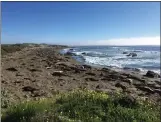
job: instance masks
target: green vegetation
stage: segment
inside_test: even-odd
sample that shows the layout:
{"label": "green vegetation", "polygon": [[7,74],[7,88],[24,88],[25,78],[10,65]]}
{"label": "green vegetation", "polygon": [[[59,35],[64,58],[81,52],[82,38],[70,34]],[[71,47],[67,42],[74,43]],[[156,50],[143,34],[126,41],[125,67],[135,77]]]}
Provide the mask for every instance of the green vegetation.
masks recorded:
{"label": "green vegetation", "polygon": [[4,55],[8,53],[10,53],[22,50],[24,48],[29,45],[27,44],[2,44],[1,47],[1,54]]}
{"label": "green vegetation", "polygon": [[128,102],[127,97],[122,95],[110,95],[110,96],[105,93],[101,92],[97,92],[88,90],[76,90],[67,93],[63,93],[59,94],[54,98],[50,99],[43,99],[39,101],[30,101],[22,103],[12,106],[9,107],[6,112],[4,112],[1,118],[2,118],[2,122],[159,122],[159,116],[160,114],[159,107],[151,103],[138,101]]}

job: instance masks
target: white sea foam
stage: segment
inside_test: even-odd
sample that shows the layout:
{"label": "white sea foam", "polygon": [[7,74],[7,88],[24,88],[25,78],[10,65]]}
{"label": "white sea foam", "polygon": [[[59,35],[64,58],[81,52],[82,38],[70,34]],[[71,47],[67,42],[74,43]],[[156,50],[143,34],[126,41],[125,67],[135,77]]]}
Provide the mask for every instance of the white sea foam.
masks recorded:
{"label": "white sea foam", "polygon": [[[81,48],[77,48],[80,49],[73,52],[77,55],[80,55],[84,57],[86,63],[95,65],[108,66],[121,68],[128,67],[140,69],[142,71],[152,70],[158,73],[160,72],[160,68],[159,70],[160,64],[160,53],[159,51],[151,50],[148,51],[148,49],[145,50],[132,48],[130,47],[120,47],[114,46],[116,47],[98,47],[94,48],[89,47],[89,49],[86,47],[85,49]],[[133,52],[137,54],[137,56],[135,57],[131,57],[125,56],[130,53]],[[123,52],[127,52],[127,54],[123,54]],[[86,54],[81,54],[84,53]]]}

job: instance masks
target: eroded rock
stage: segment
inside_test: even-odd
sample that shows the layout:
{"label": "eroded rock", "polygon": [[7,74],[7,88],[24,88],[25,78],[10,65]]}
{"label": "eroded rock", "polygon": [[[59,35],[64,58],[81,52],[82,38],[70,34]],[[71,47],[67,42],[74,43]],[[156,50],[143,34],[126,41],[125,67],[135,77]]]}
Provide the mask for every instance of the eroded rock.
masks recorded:
{"label": "eroded rock", "polygon": [[160,78],[160,75],[152,71],[147,71],[146,75],[145,76],[152,78]]}
{"label": "eroded rock", "polygon": [[12,67],[8,68],[5,70],[16,72],[14,71],[18,71],[16,68]]}

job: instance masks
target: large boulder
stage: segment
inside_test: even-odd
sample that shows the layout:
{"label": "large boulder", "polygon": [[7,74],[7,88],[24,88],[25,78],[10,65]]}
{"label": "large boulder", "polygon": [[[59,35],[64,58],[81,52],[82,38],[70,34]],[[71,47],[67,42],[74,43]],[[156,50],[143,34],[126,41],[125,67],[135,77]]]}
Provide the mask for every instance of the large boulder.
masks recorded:
{"label": "large boulder", "polygon": [[135,53],[130,53],[126,56],[130,56],[135,57],[138,55]]}
{"label": "large boulder", "polygon": [[147,71],[146,75],[145,76],[152,78],[160,78],[160,75],[152,71]]}

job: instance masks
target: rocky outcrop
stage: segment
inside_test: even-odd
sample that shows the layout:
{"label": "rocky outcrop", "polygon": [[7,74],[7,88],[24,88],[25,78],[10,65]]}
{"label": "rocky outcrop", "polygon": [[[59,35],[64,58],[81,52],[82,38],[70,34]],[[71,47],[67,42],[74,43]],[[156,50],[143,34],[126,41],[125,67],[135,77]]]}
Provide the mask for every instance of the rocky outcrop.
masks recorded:
{"label": "rocky outcrop", "polygon": [[124,84],[119,82],[115,84],[115,87],[119,87],[123,89],[124,90],[126,90],[127,86]]}
{"label": "rocky outcrop", "polygon": [[86,81],[98,81],[98,79],[94,78],[90,77],[92,78],[88,77],[90,78],[85,78]]}
{"label": "rocky outcrop", "polygon": [[150,88],[146,86],[137,86],[137,88],[148,93],[153,94],[154,93],[153,89]]}
{"label": "rocky outcrop", "polygon": [[148,71],[145,76],[152,78],[160,78],[160,75],[152,71]]}
{"label": "rocky outcrop", "polygon": [[24,92],[25,91],[28,92],[32,92],[32,93],[37,90],[39,90],[31,86],[26,86],[22,88]]}
{"label": "rocky outcrop", "polygon": [[66,55],[72,56],[76,56],[76,54],[71,52],[67,52]]}
{"label": "rocky outcrop", "polygon": [[12,67],[8,68],[6,70],[14,72],[19,70],[15,69],[17,68]]}
{"label": "rocky outcrop", "polygon": [[123,52],[123,54],[128,54],[128,52]]}
{"label": "rocky outcrop", "polygon": [[81,54],[85,55],[87,53],[84,52]]}
{"label": "rocky outcrop", "polygon": [[126,56],[129,56],[136,57],[138,55],[135,53],[131,53]]}
{"label": "rocky outcrop", "polygon": [[62,72],[64,71],[55,71],[51,74],[54,76],[60,76],[58,77],[63,76],[68,76]]}

